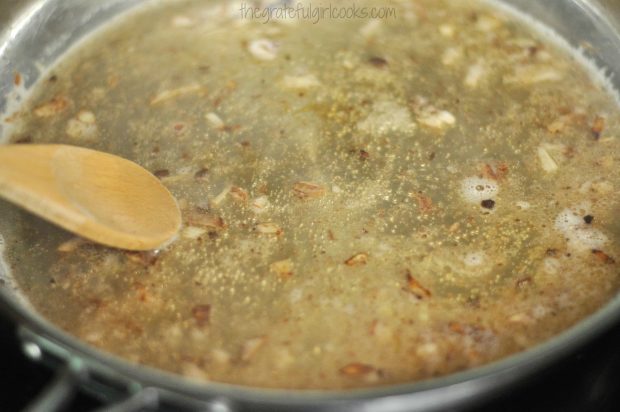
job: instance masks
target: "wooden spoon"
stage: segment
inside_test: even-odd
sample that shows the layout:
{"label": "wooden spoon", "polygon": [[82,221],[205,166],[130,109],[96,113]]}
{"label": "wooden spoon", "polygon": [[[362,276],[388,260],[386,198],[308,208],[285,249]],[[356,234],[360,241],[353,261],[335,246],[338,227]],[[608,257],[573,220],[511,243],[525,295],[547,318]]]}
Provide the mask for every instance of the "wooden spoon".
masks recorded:
{"label": "wooden spoon", "polygon": [[163,246],[175,237],[181,225],[181,216],[179,208],[174,198],[155,176],[131,161],[112,155],[88,149],[65,145],[0,145],[0,196],[43,218],[83,237],[108,246],[132,250],[150,250]]}

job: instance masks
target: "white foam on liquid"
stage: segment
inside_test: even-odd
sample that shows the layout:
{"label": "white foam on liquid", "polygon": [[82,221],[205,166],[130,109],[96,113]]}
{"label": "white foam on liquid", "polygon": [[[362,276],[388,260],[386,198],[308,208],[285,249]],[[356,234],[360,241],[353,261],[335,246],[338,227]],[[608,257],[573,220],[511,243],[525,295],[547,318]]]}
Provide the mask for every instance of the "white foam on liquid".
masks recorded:
{"label": "white foam on liquid", "polygon": [[492,199],[499,191],[499,185],[494,181],[489,179],[472,176],[464,179],[461,183],[461,195],[467,202],[474,203],[479,203],[485,200]]}
{"label": "white foam on liquid", "polygon": [[609,240],[607,236],[601,231],[592,227],[583,220],[583,215],[572,208],[566,208],[557,215],[555,221],[555,228],[564,235],[569,246],[578,250],[586,250],[599,249],[605,245]]}

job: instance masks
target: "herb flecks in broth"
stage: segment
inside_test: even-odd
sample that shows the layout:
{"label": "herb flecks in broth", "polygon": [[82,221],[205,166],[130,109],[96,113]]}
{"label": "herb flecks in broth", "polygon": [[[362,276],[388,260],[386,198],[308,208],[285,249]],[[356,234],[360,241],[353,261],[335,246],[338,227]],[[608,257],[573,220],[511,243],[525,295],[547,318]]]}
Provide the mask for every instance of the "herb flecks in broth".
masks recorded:
{"label": "herb flecks in broth", "polygon": [[42,80],[12,141],[79,144],[129,157],[154,172],[176,196],[183,211],[184,227],[177,242],[157,253],[131,253],[95,246],[23,214],[18,235],[7,239],[7,257],[22,291],[46,318],[89,343],[131,360],[201,379],[264,387],[336,389],[422,380],[481,365],[544,342],[602,306],[618,290],[619,229],[617,215],[619,109],[611,96],[572,57],[512,18],[478,2],[416,0],[389,3],[397,8],[397,19],[262,22],[238,19],[232,8],[195,1],[145,10],[101,32],[54,68],[54,81]]}

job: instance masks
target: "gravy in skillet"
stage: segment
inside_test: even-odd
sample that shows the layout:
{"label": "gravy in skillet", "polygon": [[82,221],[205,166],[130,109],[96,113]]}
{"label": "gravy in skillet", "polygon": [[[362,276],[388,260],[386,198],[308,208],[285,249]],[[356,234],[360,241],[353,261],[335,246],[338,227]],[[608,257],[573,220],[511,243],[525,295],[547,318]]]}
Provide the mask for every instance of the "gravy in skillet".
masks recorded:
{"label": "gravy in skillet", "polygon": [[10,224],[20,228],[6,239],[5,257],[22,294],[48,320],[90,344],[132,361],[199,379],[260,387],[308,389],[340,389],[417,381],[472,368],[524,350],[555,336],[604,305],[619,288],[620,228],[618,213],[620,112],[614,97],[579,59],[514,16],[479,1],[407,0],[390,2],[360,1],[357,6],[394,8],[395,17],[309,20],[294,18],[266,23],[261,19],[240,18],[239,2],[182,1],[145,7],[97,33],[65,57],[36,85],[32,97],[14,120],[13,143],[64,143],[90,147],[127,157],[152,170],[176,196],[183,210],[184,227],[176,243],[154,253],[131,253],[93,245],[20,211],[18,220],[0,221],[0,230]]}

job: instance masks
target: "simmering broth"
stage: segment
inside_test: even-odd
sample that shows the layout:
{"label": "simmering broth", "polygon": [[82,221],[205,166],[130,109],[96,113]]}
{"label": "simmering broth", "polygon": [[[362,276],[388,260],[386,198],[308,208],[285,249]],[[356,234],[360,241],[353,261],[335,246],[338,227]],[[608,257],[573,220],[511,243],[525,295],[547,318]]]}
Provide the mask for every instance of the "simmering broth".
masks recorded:
{"label": "simmering broth", "polygon": [[240,19],[237,2],[182,1],[145,8],[98,33],[63,59],[36,86],[32,97],[14,119],[13,143],[67,143],[95,148],[132,159],[155,173],[180,201],[186,223],[176,243],[154,253],[131,253],[92,245],[25,213],[10,223],[20,228],[6,239],[5,256],[20,290],[43,316],[86,342],[127,359],[199,379],[265,387],[312,389],[339,389],[415,381],[464,370],[516,353],[546,340],[598,309],[617,292],[620,227],[613,217],[618,209],[620,112],[612,94],[571,54],[518,19],[483,2],[405,0],[392,2],[361,1],[358,5],[395,8],[395,18],[271,21]]}

